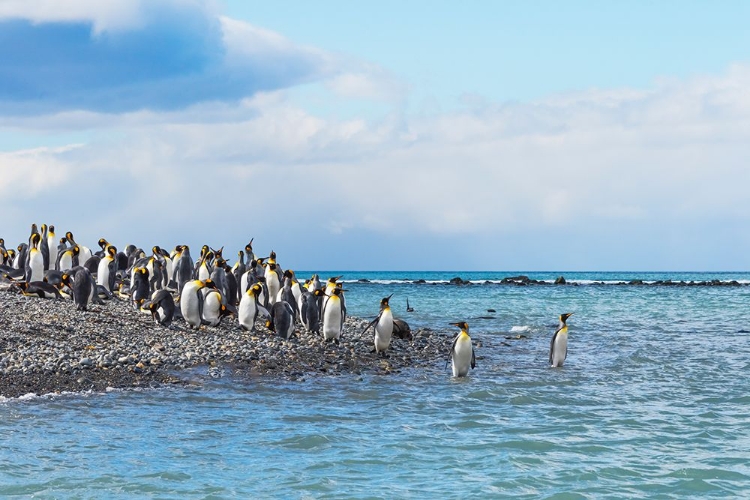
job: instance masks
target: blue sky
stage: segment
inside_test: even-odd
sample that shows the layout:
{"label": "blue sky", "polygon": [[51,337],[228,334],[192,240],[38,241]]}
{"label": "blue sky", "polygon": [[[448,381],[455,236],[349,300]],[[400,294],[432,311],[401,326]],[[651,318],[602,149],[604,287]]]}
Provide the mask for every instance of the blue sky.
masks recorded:
{"label": "blue sky", "polygon": [[260,252],[275,250],[284,266],[300,269],[675,270],[740,270],[749,268],[750,174],[750,32],[744,27],[750,8],[746,2],[466,2],[283,2],[172,0],[69,0],[58,2],[9,0],[0,4],[0,209],[5,215],[1,236],[9,243],[25,240],[30,222],[49,222],[92,244],[102,236],[122,246],[224,245],[239,249],[253,236]]}

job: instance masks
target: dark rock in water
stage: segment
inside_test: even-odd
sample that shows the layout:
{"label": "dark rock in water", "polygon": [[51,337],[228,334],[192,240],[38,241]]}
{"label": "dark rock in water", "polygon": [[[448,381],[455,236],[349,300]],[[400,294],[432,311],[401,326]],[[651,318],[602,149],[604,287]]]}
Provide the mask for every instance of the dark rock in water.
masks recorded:
{"label": "dark rock in water", "polygon": [[636,280],[632,280],[628,283],[631,285],[643,285],[644,283],[643,281],[639,279],[634,279]]}
{"label": "dark rock in water", "polygon": [[528,276],[522,275],[517,276],[502,278],[501,283],[504,284],[526,285],[533,284],[537,284],[542,283],[535,280],[531,280]]}
{"label": "dark rock in water", "polygon": [[419,279],[412,282],[415,284],[425,284],[426,282],[427,281],[423,279]]}
{"label": "dark rock in water", "polygon": [[565,280],[564,276],[559,276],[555,281],[554,283],[557,285],[562,285],[566,284],[566,280]]}
{"label": "dark rock in water", "polygon": [[494,313],[497,311],[494,309],[487,309],[487,312]]}
{"label": "dark rock in water", "polygon": [[398,319],[393,319],[393,336],[402,339],[411,340],[413,337],[409,325],[405,321]]}
{"label": "dark rock in water", "polygon": [[359,279],[358,282],[363,283],[370,283],[370,280],[366,279]]}
{"label": "dark rock in water", "polygon": [[462,285],[469,284],[470,282],[459,277],[454,277],[448,282],[451,284],[458,285]]}

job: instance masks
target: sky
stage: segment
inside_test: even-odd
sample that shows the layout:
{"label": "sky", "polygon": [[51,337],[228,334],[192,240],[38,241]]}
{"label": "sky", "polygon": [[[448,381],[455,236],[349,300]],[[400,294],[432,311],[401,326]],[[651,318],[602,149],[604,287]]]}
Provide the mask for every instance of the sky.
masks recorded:
{"label": "sky", "polygon": [[31,223],[54,224],[59,235],[72,230],[78,241],[93,247],[102,236],[121,248],[131,243],[147,248],[180,244],[222,246],[231,258],[252,238],[258,255],[275,250],[283,267],[304,270],[489,270],[738,271],[750,269],[750,34],[746,27],[750,6],[747,2],[646,1],[642,2],[544,1],[397,2],[181,0],[0,0],[0,235],[9,247],[27,239]]}

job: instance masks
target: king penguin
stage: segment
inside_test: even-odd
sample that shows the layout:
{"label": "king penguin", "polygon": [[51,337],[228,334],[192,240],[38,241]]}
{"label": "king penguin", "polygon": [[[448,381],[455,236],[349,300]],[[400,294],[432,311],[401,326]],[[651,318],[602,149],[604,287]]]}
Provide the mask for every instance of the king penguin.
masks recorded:
{"label": "king penguin", "polygon": [[475,368],[475,355],[471,339],[468,333],[469,325],[465,322],[452,323],[452,325],[459,327],[461,331],[456,337],[451,345],[450,354],[451,359],[453,376],[458,378],[467,376],[469,371],[469,367]]}
{"label": "king penguin", "polygon": [[262,286],[256,283],[252,286],[243,294],[239,304],[238,317],[239,323],[243,330],[255,331],[255,323],[259,312],[265,316],[269,316],[268,311],[263,308],[258,302],[258,297],[262,290]]}
{"label": "king penguin", "polygon": [[223,317],[232,313],[228,306],[224,303],[225,299],[219,289],[208,289],[204,288],[199,293],[203,293],[203,307],[201,315],[202,319],[202,323],[211,326],[218,326],[220,323]]}
{"label": "king penguin", "polygon": [[169,326],[173,320],[175,311],[175,304],[171,293],[164,289],[160,289],[153,293],[150,301],[142,307],[144,307],[151,311],[154,321],[158,324],[164,326]]}
{"label": "king penguin", "polygon": [[116,263],[117,249],[113,246],[108,244],[105,255],[99,262],[97,270],[97,285],[103,286],[107,291],[112,292],[114,288],[116,273],[117,261]]}
{"label": "king penguin", "polygon": [[190,328],[199,328],[202,322],[203,308],[203,295],[201,291],[204,287],[216,288],[210,279],[205,281],[197,280],[193,280],[186,283],[183,288],[180,298],[180,312]]}
{"label": "king penguin", "polygon": [[393,331],[393,317],[391,309],[389,305],[389,301],[393,294],[380,300],[380,310],[378,316],[365,328],[364,333],[372,326],[374,326],[375,332],[374,340],[375,352],[378,354],[382,353],[385,358],[386,351],[390,345]]}
{"label": "king penguin", "polygon": [[344,318],[345,315],[341,298],[341,294],[344,290],[341,288],[334,288],[331,295],[326,298],[323,308],[323,334],[326,341],[330,340],[339,341],[343,330]]}
{"label": "king penguin", "polygon": [[49,251],[49,269],[54,271],[57,260],[58,250],[58,243],[55,234],[54,225],[50,225],[48,228],[47,238],[47,242]]}
{"label": "king penguin", "polygon": [[559,325],[551,340],[549,360],[551,367],[562,367],[567,356],[567,350],[568,328],[565,321],[574,313],[564,313],[559,316]]}
{"label": "king penguin", "polygon": [[267,327],[278,335],[286,340],[290,339],[294,331],[294,312],[292,306],[287,302],[283,300],[279,300],[273,306],[271,312],[271,318],[267,323]]}
{"label": "king penguin", "polygon": [[41,237],[39,233],[33,233],[31,236],[31,244],[28,255],[28,261],[25,270],[25,278],[27,283],[38,281],[42,281],[44,277],[44,259],[40,249],[41,241]]}

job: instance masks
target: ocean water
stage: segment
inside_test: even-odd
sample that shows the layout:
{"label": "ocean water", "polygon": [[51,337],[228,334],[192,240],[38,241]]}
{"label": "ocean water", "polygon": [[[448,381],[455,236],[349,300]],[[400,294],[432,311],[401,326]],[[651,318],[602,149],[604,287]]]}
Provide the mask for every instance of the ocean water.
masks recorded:
{"label": "ocean water", "polygon": [[[713,280],[750,282],[749,273],[343,273],[346,284],[349,313],[374,318],[380,297],[393,293],[393,312],[413,325],[452,330],[448,323],[467,320],[476,345],[477,367],[467,379],[453,380],[444,364],[383,376],[311,376],[300,382],[199,377],[197,387],[14,399],[0,402],[0,498],[13,498],[749,498],[750,489],[750,286],[730,287],[621,286],[614,283],[632,280]],[[571,312],[568,359],[562,369],[547,368],[549,342],[561,312]],[[503,286],[491,282],[516,274],[553,281],[560,274],[580,286]],[[465,287],[444,284],[454,275],[476,282]],[[406,297],[415,311],[405,312]]]}

